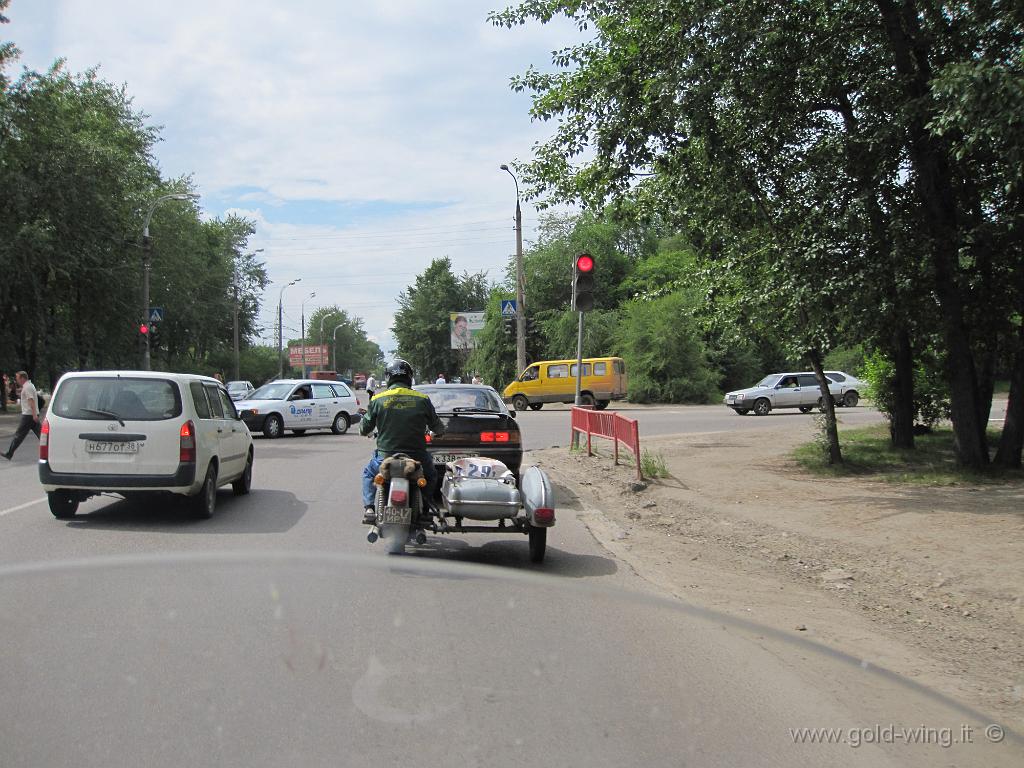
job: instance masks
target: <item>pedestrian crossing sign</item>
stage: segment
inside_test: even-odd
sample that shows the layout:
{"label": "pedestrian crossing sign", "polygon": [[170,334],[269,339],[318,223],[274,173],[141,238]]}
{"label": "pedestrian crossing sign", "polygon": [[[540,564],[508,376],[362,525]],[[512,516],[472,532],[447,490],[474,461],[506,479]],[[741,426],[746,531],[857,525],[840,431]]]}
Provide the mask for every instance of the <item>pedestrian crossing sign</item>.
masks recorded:
{"label": "pedestrian crossing sign", "polygon": [[501,300],[501,313],[502,317],[515,317],[517,314],[517,305],[516,300]]}

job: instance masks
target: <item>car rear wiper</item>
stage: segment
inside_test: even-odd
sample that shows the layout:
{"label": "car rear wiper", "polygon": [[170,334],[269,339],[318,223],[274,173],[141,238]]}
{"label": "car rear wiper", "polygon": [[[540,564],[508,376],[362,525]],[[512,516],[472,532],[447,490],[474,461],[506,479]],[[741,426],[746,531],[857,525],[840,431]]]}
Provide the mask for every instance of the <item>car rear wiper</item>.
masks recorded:
{"label": "car rear wiper", "polygon": [[487,408],[465,407],[459,406],[461,407],[456,407],[451,410],[452,413],[483,413],[499,415],[499,412]]}
{"label": "car rear wiper", "polygon": [[90,408],[80,408],[79,410],[96,414],[110,417],[117,420],[122,427],[126,426],[124,420],[114,412]]}

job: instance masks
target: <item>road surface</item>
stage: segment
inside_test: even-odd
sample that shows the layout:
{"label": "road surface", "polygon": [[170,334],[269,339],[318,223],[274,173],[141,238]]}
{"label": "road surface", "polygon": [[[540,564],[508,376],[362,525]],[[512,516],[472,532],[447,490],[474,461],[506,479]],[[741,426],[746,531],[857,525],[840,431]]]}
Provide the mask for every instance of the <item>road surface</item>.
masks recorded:
{"label": "road surface", "polygon": [[[851,660],[755,626],[746,626],[666,598],[601,549],[572,510],[561,510],[542,566],[528,564],[526,537],[491,535],[436,537],[411,555],[390,558],[364,540],[357,479],[371,443],[354,434],[315,433],[273,441],[257,438],[252,494],[237,498],[223,488],[213,520],[193,520],[176,505],[94,498],[82,504],[77,519],[63,523],[50,516],[36,477],[34,437],[0,471],[0,643],[4,649],[0,670],[0,734],[5,766],[74,764],[374,765],[414,759],[417,765],[793,765],[1016,764],[1021,755],[1015,741],[992,745],[984,736],[985,721]],[[807,430],[810,416],[739,417],[722,407],[634,409],[643,434],[753,429],[782,421]],[[567,412],[549,409],[519,415],[528,449],[568,443]],[[949,729],[954,738],[970,730],[971,744],[871,744],[903,726]],[[844,744],[799,743],[794,728],[843,728]],[[878,416],[861,407],[843,417],[868,422]]]}

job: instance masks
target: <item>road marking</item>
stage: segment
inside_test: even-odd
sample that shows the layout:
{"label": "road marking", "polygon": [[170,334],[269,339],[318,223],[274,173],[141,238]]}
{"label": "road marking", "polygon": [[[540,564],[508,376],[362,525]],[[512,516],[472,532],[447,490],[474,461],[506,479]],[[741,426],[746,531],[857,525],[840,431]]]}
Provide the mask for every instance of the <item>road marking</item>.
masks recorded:
{"label": "road marking", "polygon": [[6,509],[0,511],[0,517],[29,507],[43,502],[47,500],[46,496],[41,498],[31,501]]}

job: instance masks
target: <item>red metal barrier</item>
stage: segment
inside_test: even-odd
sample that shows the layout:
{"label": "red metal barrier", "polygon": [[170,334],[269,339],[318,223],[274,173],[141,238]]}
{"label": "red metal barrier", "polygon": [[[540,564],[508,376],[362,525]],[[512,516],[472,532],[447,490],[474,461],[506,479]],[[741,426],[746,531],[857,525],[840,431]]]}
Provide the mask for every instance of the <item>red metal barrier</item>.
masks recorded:
{"label": "red metal barrier", "polygon": [[588,407],[573,407],[571,411],[571,444],[577,447],[579,434],[586,433],[588,457],[592,455],[592,439],[594,435],[613,440],[615,464],[618,464],[620,441],[634,454],[638,481],[643,479],[640,464],[640,449],[638,424],[636,420],[623,417],[616,412],[598,411]]}

